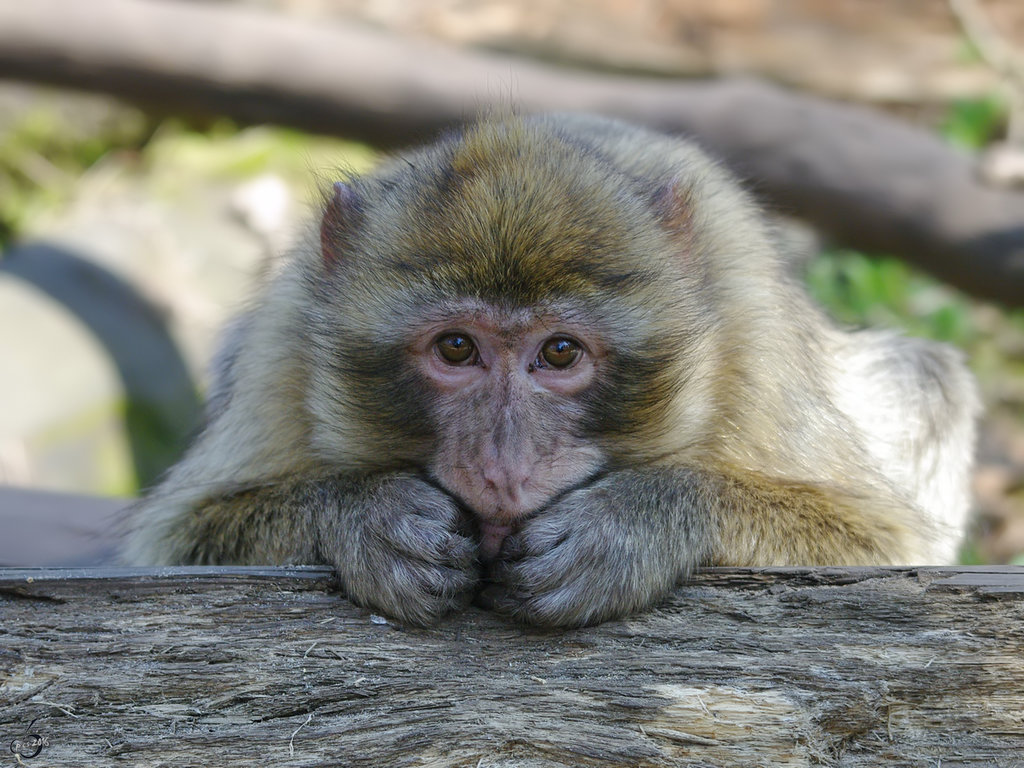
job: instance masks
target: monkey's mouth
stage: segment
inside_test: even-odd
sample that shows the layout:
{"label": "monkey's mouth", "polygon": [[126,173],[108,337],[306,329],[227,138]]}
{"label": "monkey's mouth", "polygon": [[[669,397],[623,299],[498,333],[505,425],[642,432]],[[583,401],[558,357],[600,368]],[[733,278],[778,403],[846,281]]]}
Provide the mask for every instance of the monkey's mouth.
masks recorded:
{"label": "monkey's mouth", "polygon": [[481,558],[485,563],[494,560],[497,556],[505,539],[512,534],[514,529],[512,525],[501,525],[496,523],[479,520],[480,542],[479,550]]}

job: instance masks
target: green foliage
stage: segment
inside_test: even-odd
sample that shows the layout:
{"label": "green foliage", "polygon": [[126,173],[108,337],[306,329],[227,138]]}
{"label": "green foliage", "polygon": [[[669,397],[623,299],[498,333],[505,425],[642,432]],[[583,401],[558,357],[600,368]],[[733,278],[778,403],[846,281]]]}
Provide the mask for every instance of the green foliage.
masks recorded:
{"label": "green foliage", "polygon": [[1016,403],[1024,399],[1024,309],[1007,310],[968,298],[954,289],[898,260],[890,258],[872,258],[856,251],[836,250],[823,253],[809,264],[805,275],[810,292],[839,322],[855,327],[876,327],[900,329],[909,334],[950,343],[965,351],[970,365],[981,381],[983,392],[994,402]]}
{"label": "green foliage", "polygon": [[364,172],[375,162],[376,154],[365,145],[326,137],[313,136],[289,129],[261,126],[238,129],[230,121],[222,120],[203,130],[194,130],[174,121],[168,121],[156,133],[146,147],[145,168],[162,188],[195,183],[196,178],[238,180],[267,173],[273,173],[292,183],[298,189],[307,188],[314,197],[318,192],[310,178],[325,173],[336,179],[339,165],[344,172]]}
{"label": "green foliage", "polygon": [[903,262],[892,258],[870,258],[856,251],[839,250],[823,253],[808,266],[806,277],[811,292],[839,321],[852,326],[874,326],[902,328],[911,334],[949,342],[962,347],[970,346],[975,340],[976,330],[971,311],[971,302],[937,281],[913,269]]}
{"label": "green foliage", "polygon": [[82,174],[112,153],[129,160],[151,176],[156,187],[172,192],[182,185],[194,184],[196,178],[240,180],[263,173],[274,173],[309,190],[312,199],[317,193],[310,178],[322,173],[336,179],[339,172],[364,171],[374,162],[374,152],[362,145],[281,128],[259,127],[240,129],[226,119],[198,128],[177,119],[154,123],[133,109],[100,105],[86,120],[74,121],[75,112],[54,101],[36,101],[0,128],[0,250],[11,241],[37,213],[67,204]]}
{"label": "green foliage", "polygon": [[972,540],[968,540],[961,548],[958,558],[959,565],[982,565],[987,564],[986,559],[982,556],[978,550],[977,544]]}
{"label": "green foliage", "polygon": [[1007,115],[1007,108],[1002,98],[993,95],[980,98],[959,100],[953,103],[940,127],[942,134],[952,143],[961,147],[974,150],[979,149],[989,144],[1003,132]]}
{"label": "green foliage", "polygon": [[125,109],[112,111],[106,118],[87,125],[70,123],[57,102],[43,100],[32,104],[6,124],[0,135],[0,249],[15,236],[32,213],[61,204],[69,197],[79,176],[114,148],[137,150],[145,141],[152,129],[141,113]]}
{"label": "green foliage", "polygon": [[877,327],[899,329],[909,334],[950,343],[964,350],[971,367],[979,379],[991,407],[1000,402],[1011,404],[1024,398],[1024,309],[1007,310],[971,299],[948,286],[900,261],[890,258],[872,258],[855,251],[836,250],[824,253],[807,265],[806,278],[810,293],[840,322],[852,327]]}

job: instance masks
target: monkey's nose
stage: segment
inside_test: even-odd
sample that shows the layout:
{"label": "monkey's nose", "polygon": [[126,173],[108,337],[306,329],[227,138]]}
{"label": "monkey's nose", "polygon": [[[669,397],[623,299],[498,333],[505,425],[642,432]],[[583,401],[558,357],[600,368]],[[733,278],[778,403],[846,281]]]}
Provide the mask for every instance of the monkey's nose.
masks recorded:
{"label": "monkey's nose", "polygon": [[491,462],[485,462],[482,468],[482,474],[486,489],[491,493],[495,495],[500,505],[505,511],[513,513],[522,512],[526,495],[526,489],[530,476],[527,471]]}

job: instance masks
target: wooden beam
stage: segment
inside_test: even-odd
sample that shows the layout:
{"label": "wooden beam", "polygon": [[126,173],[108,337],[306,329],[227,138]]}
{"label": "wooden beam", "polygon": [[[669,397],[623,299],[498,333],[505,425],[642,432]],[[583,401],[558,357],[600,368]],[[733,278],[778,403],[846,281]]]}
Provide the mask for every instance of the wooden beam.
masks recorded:
{"label": "wooden beam", "polygon": [[1024,568],[713,569],[701,574],[651,613],[586,629],[551,632],[516,626],[472,608],[431,629],[408,628],[353,606],[334,590],[330,569],[307,568],[0,569],[0,734],[24,749],[41,744],[36,764],[228,765],[635,766],[1014,766],[1024,757]]}

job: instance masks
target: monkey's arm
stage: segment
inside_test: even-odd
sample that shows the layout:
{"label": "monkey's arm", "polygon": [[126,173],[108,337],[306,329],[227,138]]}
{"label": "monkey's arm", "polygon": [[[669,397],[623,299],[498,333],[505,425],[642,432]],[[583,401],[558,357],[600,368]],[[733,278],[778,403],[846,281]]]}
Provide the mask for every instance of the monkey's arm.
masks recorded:
{"label": "monkey's arm", "polygon": [[869,498],[857,499],[813,486],[774,483],[767,479],[685,468],[612,471],[589,486],[571,492],[525,523],[521,530],[505,542],[481,598],[484,605],[529,623],[568,626],[592,624],[647,608],[665,596],[677,582],[701,564],[752,566],[758,565],[873,564],[902,562],[911,557],[921,533],[915,529],[914,512]]}
{"label": "monkey's arm", "polygon": [[165,544],[173,549],[171,560],[188,563],[324,563],[334,566],[347,595],[356,603],[376,608],[391,616],[418,624],[432,623],[449,611],[467,604],[478,580],[475,542],[466,534],[464,514],[448,495],[412,474],[397,473],[366,476],[343,475],[316,479],[292,480],[243,489],[207,499],[179,518]]}

